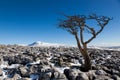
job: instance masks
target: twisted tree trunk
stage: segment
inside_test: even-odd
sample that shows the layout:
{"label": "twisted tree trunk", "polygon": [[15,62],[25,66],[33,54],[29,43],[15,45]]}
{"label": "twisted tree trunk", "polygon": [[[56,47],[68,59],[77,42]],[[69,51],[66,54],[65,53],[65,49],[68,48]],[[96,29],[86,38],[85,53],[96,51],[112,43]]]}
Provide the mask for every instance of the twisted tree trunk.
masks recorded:
{"label": "twisted tree trunk", "polygon": [[77,35],[75,35],[76,40],[77,42],[78,48],[84,58],[84,62],[83,69],[84,67],[83,71],[85,71],[85,72],[90,70],[91,68],[91,60],[89,55],[88,54],[87,49],[87,45],[85,44],[83,44],[83,48],[80,44],[80,43],[79,39]]}
{"label": "twisted tree trunk", "polygon": [[89,71],[91,68],[91,60],[89,55],[88,54],[86,49],[83,49],[82,53],[81,51],[83,58],[84,56],[84,67],[83,65],[84,69],[83,71]]}

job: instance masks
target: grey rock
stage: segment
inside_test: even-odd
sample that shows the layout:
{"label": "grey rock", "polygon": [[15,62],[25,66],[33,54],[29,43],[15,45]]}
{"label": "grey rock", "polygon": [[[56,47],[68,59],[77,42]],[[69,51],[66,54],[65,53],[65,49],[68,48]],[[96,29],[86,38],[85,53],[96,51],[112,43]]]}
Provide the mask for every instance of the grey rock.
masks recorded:
{"label": "grey rock", "polygon": [[115,80],[113,79],[108,76],[107,76],[101,75],[103,76],[96,76],[94,80]]}
{"label": "grey rock", "polygon": [[78,73],[79,73],[81,72],[77,69],[66,69],[65,68],[64,73],[66,76],[68,80],[75,80],[78,75]]}
{"label": "grey rock", "polygon": [[59,72],[55,71],[53,74],[54,77],[51,79],[56,80],[68,80],[64,74]]}
{"label": "grey rock", "polygon": [[15,74],[12,79],[15,80],[20,80],[22,78],[19,74]]}
{"label": "grey rock", "polygon": [[19,68],[20,70],[20,76],[23,77],[29,77],[30,72],[28,70],[26,66],[21,67]]}
{"label": "grey rock", "polygon": [[3,72],[2,74],[2,69],[0,67],[0,76],[2,76]]}
{"label": "grey rock", "polygon": [[16,70],[17,69],[11,68],[4,68],[3,71],[3,76],[5,76],[9,78],[13,78],[14,74],[15,76]]}
{"label": "grey rock", "polygon": [[116,75],[114,75],[113,74],[112,79],[116,80],[120,80],[120,76]]}
{"label": "grey rock", "polygon": [[[2,70],[6,67],[2,67],[1,65],[6,65],[7,67],[5,68],[10,68],[11,66],[15,64],[17,64],[21,65],[14,68],[16,70],[9,69],[7,72],[9,73],[6,73],[7,77],[10,77],[9,74],[17,74],[21,76],[21,80],[30,79],[30,75],[33,74],[38,74],[40,78],[40,80],[57,80],[57,78],[63,77],[63,79],[65,74],[66,79],[70,80],[74,80],[85,79],[84,75],[85,76],[87,76],[92,80],[102,80],[106,79],[111,80],[111,78],[115,80],[119,80],[120,74],[120,51],[114,51],[95,49],[88,49],[88,52],[91,57],[92,64],[92,68],[93,70],[88,71],[90,72],[82,72],[79,70],[81,67],[79,64],[78,66],[74,66],[70,64],[73,63],[75,64],[79,62],[80,64],[84,64],[84,60],[79,51],[78,48],[72,47],[74,48],[68,48],[62,47],[58,48],[52,47],[47,48],[43,47],[30,47],[26,46],[10,45],[0,45],[0,65],[1,68],[0,69]],[[66,69],[64,70],[64,74],[53,70],[56,66],[57,68],[62,67],[68,67],[71,69]],[[3,77],[3,73],[1,72],[0,71],[1,76],[0,77]],[[14,75],[12,75],[11,78],[12,80],[14,77]],[[38,62],[36,61],[40,61],[39,63],[35,63],[33,62]]]}
{"label": "grey rock", "polygon": [[78,77],[77,75],[76,80],[89,80],[89,77],[85,74],[87,73],[78,73]]}
{"label": "grey rock", "polygon": [[42,80],[44,79],[45,80],[51,80],[52,72],[48,72],[42,75]]}
{"label": "grey rock", "polygon": [[106,75],[107,73],[103,70],[96,70],[95,73],[97,75]]}

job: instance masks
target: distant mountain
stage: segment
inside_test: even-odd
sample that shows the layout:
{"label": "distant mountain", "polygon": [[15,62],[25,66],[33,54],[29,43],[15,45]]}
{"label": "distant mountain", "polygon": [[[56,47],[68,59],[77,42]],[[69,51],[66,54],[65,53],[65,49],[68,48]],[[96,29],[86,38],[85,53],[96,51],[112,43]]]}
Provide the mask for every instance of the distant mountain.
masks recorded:
{"label": "distant mountain", "polygon": [[50,43],[38,41],[34,42],[33,43],[28,45],[28,46],[37,47],[57,47],[64,46],[68,46],[64,44],[52,43]]}
{"label": "distant mountain", "polygon": [[[74,45],[69,45],[56,43],[50,43],[46,42],[36,41],[37,42],[32,42],[34,43],[26,45],[24,44],[19,44],[19,46],[24,46],[37,47],[77,47]],[[96,49],[107,50],[115,50],[120,51],[120,46],[88,46],[88,48]]]}
{"label": "distant mountain", "polygon": [[111,50],[115,50],[120,51],[120,46],[110,46],[108,47],[101,47],[104,49]]}
{"label": "distant mountain", "polygon": [[27,44],[15,44],[13,45],[23,46],[27,46]]}
{"label": "distant mountain", "polygon": [[108,50],[115,50],[120,51],[120,46],[89,46],[89,48],[99,49]]}

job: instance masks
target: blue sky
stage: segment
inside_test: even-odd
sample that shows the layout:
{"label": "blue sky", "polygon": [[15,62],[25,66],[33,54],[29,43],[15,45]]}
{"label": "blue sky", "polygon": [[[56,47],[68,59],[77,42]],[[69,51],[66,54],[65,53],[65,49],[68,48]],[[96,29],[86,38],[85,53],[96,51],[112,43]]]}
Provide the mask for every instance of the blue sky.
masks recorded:
{"label": "blue sky", "polygon": [[57,28],[59,23],[58,19],[64,17],[60,14],[63,13],[64,13],[68,15],[80,14],[84,14],[86,15],[90,14],[95,13],[98,15],[103,15],[113,17],[113,20],[109,23],[101,34],[94,40],[89,44],[92,45],[97,45],[106,44],[106,45],[110,44],[114,45],[115,44],[120,45],[120,0],[0,0],[0,44],[27,44],[31,43],[35,41],[39,41],[55,43],[75,44],[76,44],[74,37],[67,32],[61,29]]}

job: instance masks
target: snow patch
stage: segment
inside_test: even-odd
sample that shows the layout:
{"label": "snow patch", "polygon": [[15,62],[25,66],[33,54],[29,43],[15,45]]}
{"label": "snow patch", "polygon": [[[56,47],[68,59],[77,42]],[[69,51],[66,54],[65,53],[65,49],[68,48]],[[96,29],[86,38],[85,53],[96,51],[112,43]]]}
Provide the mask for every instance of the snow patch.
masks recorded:
{"label": "snow patch", "polygon": [[55,67],[55,71],[56,70],[61,73],[64,73],[65,68],[66,69],[71,69],[68,67]]}
{"label": "snow patch", "polygon": [[30,76],[31,80],[39,80],[39,75],[37,74],[31,74]]}

